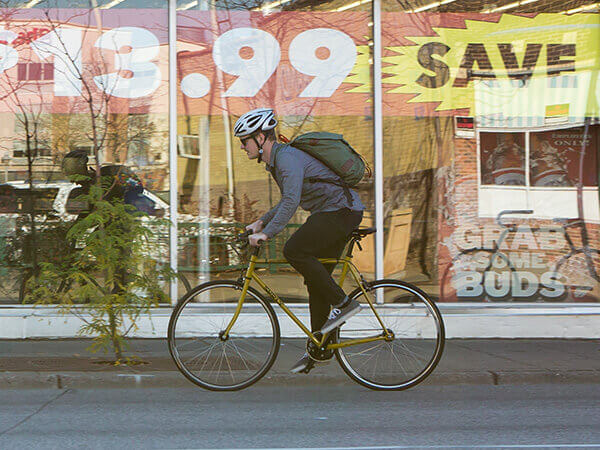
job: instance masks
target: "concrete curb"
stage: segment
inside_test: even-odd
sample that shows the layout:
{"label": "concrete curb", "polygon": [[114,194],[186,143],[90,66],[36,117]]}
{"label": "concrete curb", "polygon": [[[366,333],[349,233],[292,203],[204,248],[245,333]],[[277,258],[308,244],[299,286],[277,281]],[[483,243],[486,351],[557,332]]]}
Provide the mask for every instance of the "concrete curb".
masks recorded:
{"label": "concrete curb", "polygon": [[[541,338],[582,339],[596,339],[600,337],[600,305],[596,303],[496,303],[442,303],[438,303],[445,323],[446,339],[461,338],[519,338],[536,339]],[[0,339],[79,339],[78,331],[83,324],[80,317],[89,318],[84,308],[77,316],[70,314],[64,315],[56,306],[0,305]],[[165,339],[172,308],[168,307],[151,309],[151,314],[139,317],[136,328],[130,333],[130,338]],[[276,310],[283,337],[306,339],[304,333],[276,306]],[[307,303],[299,304],[290,303],[289,306],[296,316],[305,323],[309,323],[310,317]],[[400,305],[388,304],[380,312],[384,318],[386,313],[393,313]],[[209,303],[198,305],[209,310],[214,307]],[[370,316],[365,310],[361,315],[368,320]],[[230,305],[232,313],[235,305]]]}
{"label": "concrete curb", "polygon": [[[121,373],[111,372],[59,372],[5,371],[0,373],[0,389],[18,389],[53,388],[62,389],[69,388],[86,389],[109,388],[158,388],[171,387],[175,388],[194,387],[180,372],[170,371],[136,373],[126,372]],[[600,370],[558,370],[556,371],[475,372],[434,372],[422,385],[456,385],[460,384],[481,385],[511,385],[534,384],[569,384],[598,383],[600,379]],[[270,372],[257,384],[302,384],[322,384],[326,385],[339,384],[351,384],[355,382],[344,374],[313,374],[309,376]]]}

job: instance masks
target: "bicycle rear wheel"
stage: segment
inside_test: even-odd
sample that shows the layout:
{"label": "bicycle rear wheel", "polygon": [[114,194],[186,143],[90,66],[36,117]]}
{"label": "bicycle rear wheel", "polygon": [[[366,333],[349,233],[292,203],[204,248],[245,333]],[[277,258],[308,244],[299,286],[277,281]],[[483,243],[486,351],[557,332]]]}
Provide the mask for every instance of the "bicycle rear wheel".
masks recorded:
{"label": "bicycle rear wheel", "polygon": [[[343,369],[352,379],[369,388],[379,390],[401,390],[409,388],[421,382],[434,370],[442,355],[445,337],[444,323],[437,307],[421,290],[409,284],[396,280],[377,280],[366,285],[367,293],[385,327],[393,337],[387,340],[379,340],[338,348],[335,355]],[[383,328],[373,311],[367,303],[362,291],[358,288],[349,295],[363,304],[363,309],[339,328],[338,342],[343,344],[355,339],[362,339],[384,335]],[[385,304],[375,304],[378,292],[382,293]]]}
{"label": "bicycle rear wheel", "polygon": [[170,353],[179,370],[192,382],[206,389],[217,391],[232,391],[248,387],[265,375],[275,361],[279,349],[280,339],[280,329],[274,310],[261,294],[254,289],[249,288],[240,312],[227,338],[222,335],[234,316],[243,287],[235,281],[213,281],[198,286],[184,296],[176,306],[171,316],[168,329],[168,341]]}

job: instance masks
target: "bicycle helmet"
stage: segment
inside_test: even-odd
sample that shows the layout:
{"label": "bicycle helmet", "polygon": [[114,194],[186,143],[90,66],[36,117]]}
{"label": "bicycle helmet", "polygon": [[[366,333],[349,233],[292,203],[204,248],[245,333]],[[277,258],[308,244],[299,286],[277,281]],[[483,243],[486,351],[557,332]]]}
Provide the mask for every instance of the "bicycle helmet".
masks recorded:
{"label": "bicycle helmet", "polygon": [[267,131],[276,127],[278,123],[274,116],[273,110],[269,108],[258,108],[242,115],[236,122],[234,128],[234,136],[239,137],[248,136],[260,131]]}
{"label": "bicycle helmet", "polygon": [[87,175],[87,170],[88,156],[85,150],[75,150],[66,154],[63,159],[62,164],[62,169],[65,174],[69,176],[72,175]]}

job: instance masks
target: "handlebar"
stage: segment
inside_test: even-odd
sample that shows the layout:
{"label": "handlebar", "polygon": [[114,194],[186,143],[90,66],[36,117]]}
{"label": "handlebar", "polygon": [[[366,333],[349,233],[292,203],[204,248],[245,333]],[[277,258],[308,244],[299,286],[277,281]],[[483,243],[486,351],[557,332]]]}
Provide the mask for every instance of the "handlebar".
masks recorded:
{"label": "handlebar", "polygon": [[[240,242],[244,242],[245,244],[249,244],[248,237],[253,234],[255,233],[251,230],[246,230],[246,231],[237,235],[236,240],[236,241]],[[260,248],[260,245],[253,249],[253,253],[254,255],[258,255],[258,253],[261,247]],[[265,241],[261,240],[260,242],[259,240],[259,244]]]}
{"label": "handlebar", "polygon": [[252,234],[253,234],[252,230],[246,230],[245,232],[241,233],[240,233],[236,236],[236,240],[239,241],[247,241],[248,237]]}
{"label": "handlebar", "polygon": [[528,214],[533,214],[534,210],[502,210],[498,215],[496,219],[496,222],[502,227],[507,227],[507,225],[502,222],[502,216],[511,214],[519,214],[523,215]]}

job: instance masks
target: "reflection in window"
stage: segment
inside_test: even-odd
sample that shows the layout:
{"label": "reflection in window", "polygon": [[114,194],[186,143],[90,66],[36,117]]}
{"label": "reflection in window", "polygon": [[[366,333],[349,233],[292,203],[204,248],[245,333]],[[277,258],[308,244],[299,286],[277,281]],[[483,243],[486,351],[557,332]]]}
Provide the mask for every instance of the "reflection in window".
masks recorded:
{"label": "reflection in window", "polygon": [[532,186],[575,186],[582,176],[583,186],[593,186],[597,185],[596,166],[596,131],[595,127],[590,128],[584,144],[584,128],[578,128],[531,133],[530,138],[530,178]]}
{"label": "reflection in window", "polygon": [[[13,143],[13,158],[26,158],[28,153],[26,141],[22,140],[14,140]],[[30,148],[32,158],[43,157],[52,157],[52,152],[50,148],[42,146],[42,142],[36,142],[39,146],[36,148]]]}
{"label": "reflection in window", "polygon": [[530,148],[530,174],[532,186],[571,186],[572,184],[568,176],[568,172],[567,163],[568,153],[572,153],[574,149],[568,149],[561,146],[557,146],[554,140],[547,133],[531,133]]}
{"label": "reflection in window", "polygon": [[18,211],[17,206],[17,194],[15,188],[7,184],[2,184],[0,187],[0,213],[13,213]]}
{"label": "reflection in window", "polygon": [[17,81],[25,81],[54,80],[54,63],[19,63],[17,66]]}
{"label": "reflection in window", "polygon": [[482,184],[507,185],[516,185],[521,186],[525,185],[525,154],[524,135],[521,133],[481,133],[481,164]]}

